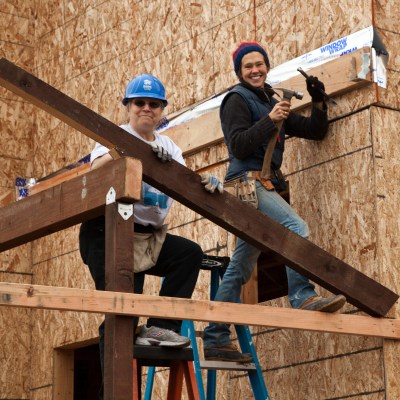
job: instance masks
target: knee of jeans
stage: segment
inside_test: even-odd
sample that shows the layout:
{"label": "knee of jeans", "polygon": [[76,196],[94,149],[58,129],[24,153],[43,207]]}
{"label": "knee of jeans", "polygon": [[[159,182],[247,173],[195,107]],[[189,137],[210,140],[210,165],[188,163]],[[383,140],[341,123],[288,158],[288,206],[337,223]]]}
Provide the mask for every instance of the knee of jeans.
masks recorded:
{"label": "knee of jeans", "polygon": [[295,219],[294,219],[291,224],[290,223],[288,227],[292,232],[296,233],[304,238],[308,238],[309,236],[309,228],[307,224],[304,220],[299,217]]}

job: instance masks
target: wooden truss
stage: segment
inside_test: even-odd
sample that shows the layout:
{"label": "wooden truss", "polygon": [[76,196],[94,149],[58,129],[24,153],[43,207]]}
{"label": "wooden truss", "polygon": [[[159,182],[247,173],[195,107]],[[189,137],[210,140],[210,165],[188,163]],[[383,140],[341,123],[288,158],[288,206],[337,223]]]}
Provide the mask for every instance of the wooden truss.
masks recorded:
{"label": "wooden truss", "polygon": [[[122,158],[102,168],[79,176],[0,209],[0,252],[100,215],[106,216],[106,262],[107,292],[4,283],[0,283],[0,304],[11,306],[43,308],[105,313],[107,334],[105,346],[105,399],[132,398],[132,379],[117,379],[123,375],[132,377],[132,316],[137,315],[289,328],[375,336],[400,339],[399,321],[395,320],[349,315],[336,315],[251,305],[244,305],[159,297],[133,294],[133,217],[133,203],[139,199],[142,179],[193,210],[264,251],[271,251],[284,262],[334,293],[343,293],[349,302],[372,316],[384,316],[398,299],[398,295],[310,242],[293,233],[227,193],[212,195],[205,191],[197,174],[176,162],[160,163],[149,146],[94,112],[4,59],[0,59],[0,83],[4,86],[97,141],[127,157]],[[30,215],[25,224],[19,224],[21,217]]]}

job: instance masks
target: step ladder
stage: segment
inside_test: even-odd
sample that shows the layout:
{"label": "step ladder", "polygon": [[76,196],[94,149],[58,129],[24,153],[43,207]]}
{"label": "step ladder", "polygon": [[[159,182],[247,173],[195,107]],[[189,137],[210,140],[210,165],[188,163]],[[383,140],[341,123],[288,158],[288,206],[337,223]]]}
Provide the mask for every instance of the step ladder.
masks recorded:
{"label": "step ladder", "polygon": [[[196,337],[196,333],[193,321],[185,320],[182,324],[181,334],[190,337],[193,354],[193,364],[198,390],[198,398],[201,400],[215,400],[216,396],[216,374],[217,370],[229,370],[246,371],[248,374],[255,400],[270,400],[267,389],[265,384],[255,348],[248,326],[235,325],[235,328],[241,351],[245,353],[251,353],[253,358],[253,362],[248,364],[241,364],[233,362],[200,360]],[[219,286],[219,283],[229,263],[229,257],[225,257],[204,255],[201,269],[210,270],[210,300],[214,299]],[[151,400],[155,373],[155,367],[149,367],[144,400]],[[207,390],[205,394],[202,374],[201,369],[207,369]]]}
{"label": "step ladder", "polygon": [[187,391],[187,396],[189,400],[200,400],[198,387],[193,365],[193,352],[190,347],[182,349],[174,349],[148,346],[134,345],[134,351],[133,368],[134,372],[133,381],[133,399],[137,400],[141,400],[142,367],[147,366],[153,369],[157,366],[170,368],[167,395],[166,400],[180,400],[182,396],[183,381],[185,379]]}

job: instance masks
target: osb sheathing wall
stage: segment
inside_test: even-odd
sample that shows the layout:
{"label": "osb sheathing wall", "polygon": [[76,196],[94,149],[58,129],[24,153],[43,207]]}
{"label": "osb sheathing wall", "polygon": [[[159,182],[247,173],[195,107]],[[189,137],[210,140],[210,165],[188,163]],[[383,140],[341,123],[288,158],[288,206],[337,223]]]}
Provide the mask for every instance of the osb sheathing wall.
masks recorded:
{"label": "osb sheathing wall", "polygon": [[[312,241],[396,291],[400,292],[399,265],[399,166],[400,150],[396,134],[399,125],[400,40],[400,4],[394,0],[351,2],[262,1],[205,0],[196,2],[174,1],[93,0],[77,1],[0,0],[0,54],[116,123],[124,122],[125,114],[120,102],[126,82],[137,73],[151,72],[165,83],[170,104],[165,112],[170,113],[224,90],[236,82],[229,53],[239,41],[256,39],[267,47],[273,67],[322,45],[373,24],[377,29],[390,55],[388,67],[388,90],[370,87],[338,97],[338,106],[330,110],[331,124],[329,137],[319,144],[295,139],[288,140],[284,170],[290,181],[292,204],[310,225]],[[400,350],[397,342],[369,338],[252,327],[252,331],[270,395],[274,399],[399,399],[400,391],[397,381]],[[51,399],[53,388],[53,348],[96,337],[100,316],[69,313],[2,308],[0,312],[0,399]],[[0,205],[15,201],[14,180],[16,176],[42,177],[87,154],[94,145],[90,140],[4,89],[0,89],[1,112],[0,127]],[[77,240],[78,226],[13,250],[0,254],[0,279],[4,281],[89,288],[93,287],[88,271],[80,260]],[[170,219],[171,232],[197,240],[209,254],[230,255],[234,244],[232,235],[176,203]],[[222,144],[187,157],[187,165],[193,169],[208,168],[222,178],[226,169],[227,152]],[[247,377],[241,373],[218,373],[218,399],[252,398]],[[167,373],[156,373],[154,398],[164,399]],[[194,297],[207,299],[209,276],[203,271]],[[159,280],[148,280],[146,291],[154,294],[159,288]],[[288,306],[286,298],[270,302],[277,306]],[[346,306],[346,312],[358,312],[352,306]],[[399,317],[398,307],[390,315]]]}

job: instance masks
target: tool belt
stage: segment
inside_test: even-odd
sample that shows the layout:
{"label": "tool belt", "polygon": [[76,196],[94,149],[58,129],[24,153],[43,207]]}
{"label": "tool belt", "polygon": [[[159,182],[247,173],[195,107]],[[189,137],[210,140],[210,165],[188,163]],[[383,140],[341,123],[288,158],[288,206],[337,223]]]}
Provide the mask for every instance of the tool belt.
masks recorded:
{"label": "tool belt", "polygon": [[270,179],[263,179],[260,175],[260,171],[250,171],[239,177],[225,182],[224,185],[224,189],[229,193],[240,199],[242,201],[258,209],[258,199],[256,189],[256,180],[258,180],[266,189],[270,191],[274,190],[274,186]]}

